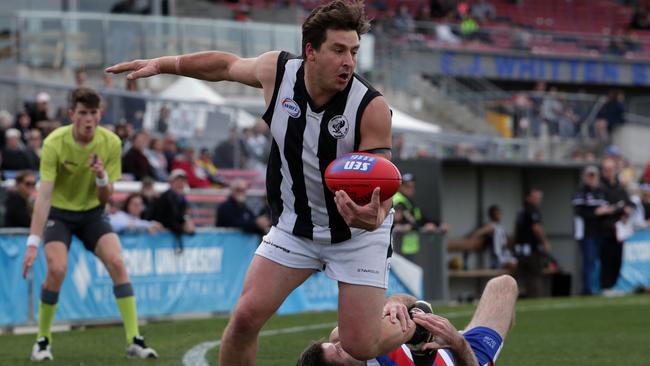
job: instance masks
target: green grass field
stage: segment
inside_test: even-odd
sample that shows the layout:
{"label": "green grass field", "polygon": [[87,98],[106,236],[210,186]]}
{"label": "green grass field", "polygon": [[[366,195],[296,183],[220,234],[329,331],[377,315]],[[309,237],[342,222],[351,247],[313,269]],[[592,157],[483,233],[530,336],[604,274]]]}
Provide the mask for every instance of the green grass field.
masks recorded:
{"label": "green grass field", "polygon": [[[640,295],[617,298],[571,298],[518,302],[516,325],[507,340],[499,359],[498,365],[542,365],[546,364],[573,365],[650,365],[650,295]],[[182,365],[185,352],[202,343],[219,339],[226,324],[227,318],[215,318],[203,320],[170,321],[151,323],[141,328],[148,342],[158,350],[161,359],[155,360],[132,361],[124,359],[124,342],[122,328],[118,326],[98,327],[54,334],[53,348],[55,359],[50,365]],[[331,323],[336,321],[336,313],[317,313],[273,318],[264,330],[272,335],[261,336],[258,365],[274,365],[281,366],[294,365],[298,354],[310,340],[328,336]],[[29,365],[28,357],[34,340],[34,335],[0,335],[0,366]],[[465,305],[456,307],[437,307],[435,312],[449,317],[458,328],[463,327],[469,319],[474,306]],[[205,355],[210,365],[215,365],[219,348],[213,348]],[[298,331],[293,327],[311,326],[316,329]]]}

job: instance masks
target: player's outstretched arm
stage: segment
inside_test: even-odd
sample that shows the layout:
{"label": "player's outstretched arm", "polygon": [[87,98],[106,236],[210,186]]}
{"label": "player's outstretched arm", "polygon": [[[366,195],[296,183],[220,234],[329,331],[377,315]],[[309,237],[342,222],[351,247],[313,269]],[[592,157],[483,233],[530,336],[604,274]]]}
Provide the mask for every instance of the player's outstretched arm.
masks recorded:
{"label": "player's outstretched arm", "polygon": [[38,192],[33,211],[30,229],[30,233],[27,244],[28,247],[25,254],[23,265],[23,277],[25,277],[32,266],[38,253],[38,249],[43,233],[44,226],[50,211],[51,197],[54,185],[54,182],[45,182],[41,181]]}
{"label": "player's outstretched arm", "polygon": [[205,51],[196,53],[174,56],[165,56],[157,58],[144,60],[135,60],[118,64],[107,68],[105,72],[117,74],[127,72],[127,78],[133,80],[161,74],[175,74],[208,81],[233,81],[259,88],[268,86],[272,88],[275,76],[275,70],[279,53],[278,51],[271,51],[254,58],[242,58],[234,54],[218,51]]}

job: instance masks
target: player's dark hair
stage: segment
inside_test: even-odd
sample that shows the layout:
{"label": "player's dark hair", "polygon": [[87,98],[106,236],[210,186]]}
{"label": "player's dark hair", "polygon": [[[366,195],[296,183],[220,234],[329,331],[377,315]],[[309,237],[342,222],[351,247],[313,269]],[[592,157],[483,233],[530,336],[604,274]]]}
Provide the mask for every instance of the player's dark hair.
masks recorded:
{"label": "player's dark hair", "polygon": [[84,87],[80,87],[73,91],[70,98],[70,109],[74,110],[79,102],[85,106],[85,107],[93,109],[99,108],[101,100],[100,95],[94,90],[90,88]]}
{"label": "player's dark hair", "polygon": [[368,32],[370,28],[370,24],[366,16],[363,2],[358,0],[335,0],[329,3],[324,4],[314,9],[306,19],[302,26],[302,50],[303,58],[305,55],[305,47],[309,42],[317,51],[326,39],[327,29],[336,30],[352,30],[356,31],[359,37]]}
{"label": "player's dark hair", "polygon": [[339,366],[329,362],[324,359],[324,352],[322,346],[323,342],[322,338],[321,340],[313,342],[310,346],[305,349],[300,356],[296,365],[297,366]]}

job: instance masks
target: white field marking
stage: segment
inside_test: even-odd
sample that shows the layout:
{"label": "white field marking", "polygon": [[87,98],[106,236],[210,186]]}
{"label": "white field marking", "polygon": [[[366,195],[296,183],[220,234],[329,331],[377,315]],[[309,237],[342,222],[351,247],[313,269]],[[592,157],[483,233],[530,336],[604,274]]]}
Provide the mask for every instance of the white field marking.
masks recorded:
{"label": "white field marking", "polygon": [[[209,341],[201,343],[187,351],[184,355],[182,361],[184,366],[207,366],[209,365],[205,357],[207,352],[216,347],[220,346],[221,340],[214,341]],[[299,326],[286,328],[267,330],[261,332],[259,337],[266,336],[272,336],[281,334],[296,333],[312,330],[330,328],[334,328],[338,323],[333,322],[331,323],[324,323],[305,326]]]}
{"label": "white field marking", "polygon": [[[576,301],[553,304],[540,304],[520,305],[516,307],[516,312],[546,311],[561,309],[594,308],[609,306],[621,306],[644,305],[650,304],[650,298],[644,297],[632,299],[616,298],[593,302],[584,302]],[[207,352],[216,347],[220,346],[221,340],[202,342],[188,351],[184,354],[182,361],[184,366],[209,366],[205,356]],[[311,330],[321,329],[333,327],[337,325],[336,323],[322,323],[319,324],[261,331],[260,336],[270,336],[282,334],[295,333]],[[441,313],[440,315],[449,318],[468,317],[473,315],[474,310],[461,311]]]}

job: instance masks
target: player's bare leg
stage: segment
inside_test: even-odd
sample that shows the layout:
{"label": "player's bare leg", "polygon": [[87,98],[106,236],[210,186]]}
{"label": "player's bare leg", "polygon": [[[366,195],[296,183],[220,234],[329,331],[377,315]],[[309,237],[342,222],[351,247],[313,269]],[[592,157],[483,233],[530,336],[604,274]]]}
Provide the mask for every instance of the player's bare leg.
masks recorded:
{"label": "player's bare leg", "polygon": [[95,249],[95,255],[102,261],[113,281],[116,300],[124,325],[128,347],[127,350],[127,357],[132,358],[158,358],[156,351],[146,345],[143,337],[139,334],[136,303],[133,289],[122,257],[121,246],[118,236],[114,233],[109,233],[102,236],[99,240]]}
{"label": "player's bare leg", "polygon": [[518,288],[517,283],[514,278],[508,275],[502,275],[488,281],[484,290],[472,319],[465,329],[465,331],[475,327],[482,326],[494,329],[504,340],[514,322],[515,310],[515,305],[518,295]]}
{"label": "player's bare leg", "polygon": [[63,242],[51,242],[46,244],[44,248],[47,264],[47,274],[42,287],[50,291],[59,292],[60,290],[66,275],[68,259],[68,250],[66,246]]}
{"label": "player's bare leg", "polygon": [[102,262],[106,268],[115,286],[129,282],[129,277],[124,264],[121,251],[122,249],[118,236],[114,233],[109,233],[100,237],[100,238],[95,249],[95,254]]}
{"label": "player's bare leg", "polygon": [[385,301],[385,290],[380,288],[360,285],[355,285],[339,282],[339,321],[339,339],[344,350],[357,360],[367,360],[391,351],[408,341],[413,335],[413,328],[403,332],[401,327],[397,327],[382,319],[382,312]]}
{"label": "player's bare leg", "polygon": [[47,265],[47,270],[46,277],[41,292],[41,299],[39,305],[39,320],[38,318],[39,329],[36,342],[32,348],[31,361],[37,361],[52,360],[51,343],[52,341],[51,328],[56,311],[58,300],[58,295],[66,275],[68,259],[68,251],[66,245],[62,242],[48,242],[44,249]]}
{"label": "player's bare leg", "polygon": [[268,319],[275,313],[287,296],[313,273],[314,269],[295,269],[283,266],[263,257],[256,255],[249,268],[243,286],[242,293],[222,337],[219,359],[219,365],[226,366],[255,365],[259,332]]}

